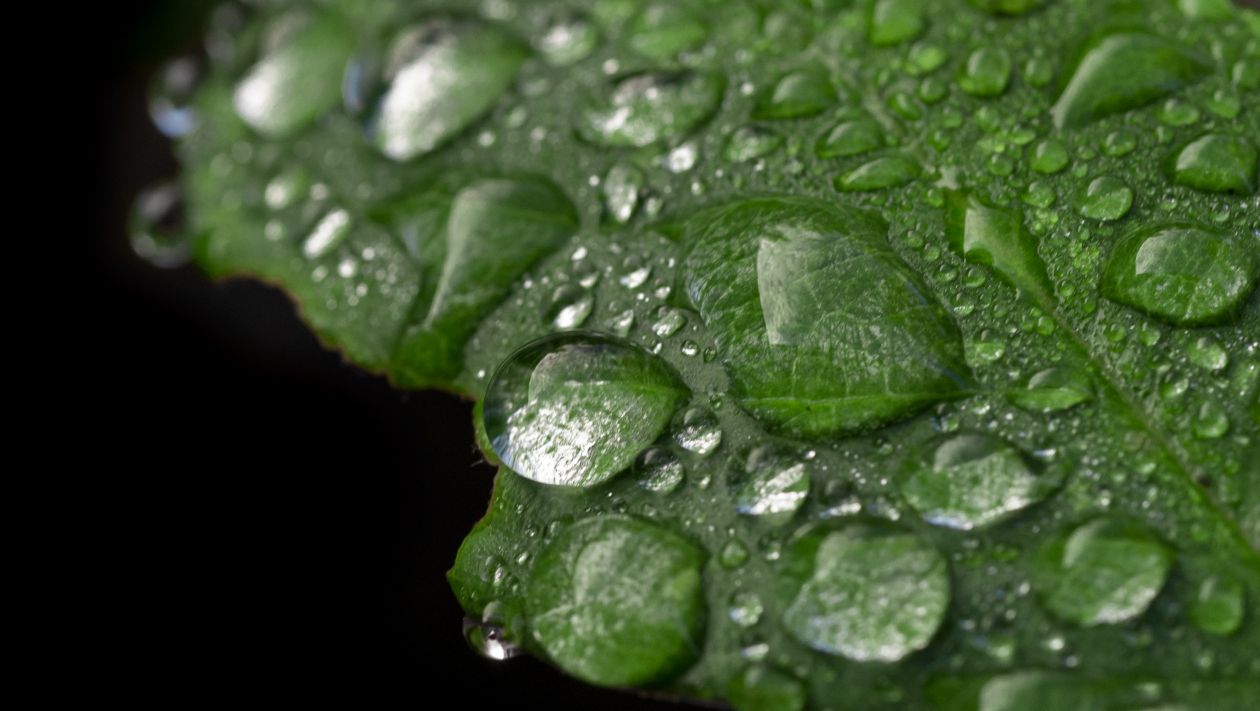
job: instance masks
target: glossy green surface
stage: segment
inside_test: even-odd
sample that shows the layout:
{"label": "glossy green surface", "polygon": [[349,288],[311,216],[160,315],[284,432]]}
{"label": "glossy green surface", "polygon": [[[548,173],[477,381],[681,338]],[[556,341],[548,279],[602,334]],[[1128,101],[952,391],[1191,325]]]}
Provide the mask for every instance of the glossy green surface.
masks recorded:
{"label": "glossy green surface", "polygon": [[1260,692],[1260,226],[1255,147],[1260,131],[1260,16],[1217,0],[744,0],[479,2],[310,0],[262,4],[232,46],[217,53],[179,140],[190,225],[186,242],[158,230],[159,209],[138,209],[138,245],[163,262],[191,252],[212,275],[251,274],[285,287],[324,342],[402,387],[439,387],[478,399],[477,442],[502,467],[488,513],[459,549],[449,580],[488,655],[513,645],[593,684],[640,687],[743,709],[1250,709]]}

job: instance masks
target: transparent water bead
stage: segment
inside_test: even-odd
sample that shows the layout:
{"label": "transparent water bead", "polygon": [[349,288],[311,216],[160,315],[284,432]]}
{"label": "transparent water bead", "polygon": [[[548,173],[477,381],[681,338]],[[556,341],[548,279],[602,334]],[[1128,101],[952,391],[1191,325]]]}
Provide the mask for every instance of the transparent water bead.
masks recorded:
{"label": "transparent water bead", "polygon": [[925,444],[903,466],[898,479],[900,490],[910,504],[930,523],[951,528],[966,530],[994,524],[1043,499],[1055,488],[1056,482],[1035,472],[1023,453],[1001,438],[985,434],[963,433]]}
{"label": "transparent water bead", "polygon": [[928,645],[943,620],[950,600],[950,584],[945,558],[918,536],[902,529],[880,524],[853,524],[842,528],[814,527],[797,536],[786,555],[784,569],[789,572],[780,585],[793,593],[782,622],[792,637],[815,650],[863,662],[895,662]]}
{"label": "transparent water bead", "polygon": [[522,42],[494,26],[469,20],[434,19],[402,30],[393,41],[386,55],[383,76],[385,88],[369,124],[369,133],[381,152],[392,160],[404,161],[428,153],[467,127],[493,107],[511,84],[530,51]]}
{"label": "transparent water bead", "polygon": [[163,268],[174,268],[187,263],[191,257],[191,247],[184,220],[184,195],[181,185],[176,181],[167,181],[145,190],[137,196],[133,205],[130,223],[130,244],[136,254],[156,266]]}
{"label": "transparent water bead", "polygon": [[545,484],[576,487],[596,486],[627,468],[667,427],[674,412],[690,394],[674,372],[658,357],[616,337],[580,331],[571,331],[537,339],[508,357],[492,377],[485,395],[483,420],[488,438],[503,464],[521,476]]}
{"label": "transparent water bead", "polygon": [[787,523],[803,505],[809,495],[811,479],[807,460],[789,447],[772,444],[757,447],[750,451],[744,463],[742,476],[736,477],[737,487],[735,495],[737,510],[742,514],[755,517],[775,526]]}
{"label": "transparent water bead", "polygon": [[1161,590],[1174,561],[1173,553],[1145,527],[1125,520],[1104,517],[1090,521],[1058,537],[1043,549],[1035,564],[1036,587],[1044,604],[1060,618],[1084,626],[1120,623],[1134,618],[1143,613]]}
{"label": "transparent water bead", "polygon": [[674,441],[682,448],[694,454],[705,457],[712,453],[721,444],[723,433],[719,421],[712,411],[697,405],[681,411],[675,418],[672,429]]}

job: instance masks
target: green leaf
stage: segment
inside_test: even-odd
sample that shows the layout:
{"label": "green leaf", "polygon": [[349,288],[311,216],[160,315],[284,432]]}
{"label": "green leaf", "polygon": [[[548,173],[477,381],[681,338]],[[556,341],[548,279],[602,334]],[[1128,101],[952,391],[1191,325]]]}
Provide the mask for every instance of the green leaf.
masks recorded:
{"label": "green leaf", "polygon": [[1259,14],[1220,1],[842,0],[388,2],[286,0],[262,4],[230,44],[217,33],[211,66],[197,94],[156,95],[180,110],[187,230],[170,231],[177,195],[141,207],[136,244],[162,263],[190,253],[214,276],[249,274],[285,288],[323,341],[403,388],[438,387],[476,398],[474,436],[486,459],[501,467],[486,517],[467,535],[448,576],[475,650],[498,659],[525,651],[595,685],[628,686],[748,711],[779,709],[1251,709],[1260,693],[1260,242],[1256,144],[1260,131]]}
{"label": "green leaf", "polygon": [[383,154],[395,160],[410,160],[430,151],[462,130],[496,104],[529,53],[519,41],[491,26],[463,21],[432,20],[400,31],[387,50],[382,80],[387,86],[379,100],[369,128],[374,141]]}

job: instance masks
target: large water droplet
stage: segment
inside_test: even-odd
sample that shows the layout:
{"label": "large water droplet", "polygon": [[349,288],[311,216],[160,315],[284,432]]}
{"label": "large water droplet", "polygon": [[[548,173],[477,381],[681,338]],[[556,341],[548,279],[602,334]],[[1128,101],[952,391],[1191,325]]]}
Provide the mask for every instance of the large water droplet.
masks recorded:
{"label": "large water droplet", "polygon": [[1063,143],[1055,139],[1047,139],[1038,143],[1033,150],[1031,166],[1034,171],[1045,174],[1054,174],[1064,169],[1069,164],[1069,156]]}
{"label": "large water droplet", "polygon": [[330,13],[317,15],[296,11],[279,16],[271,22],[264,33],[262,57],[236,86],[232,101],[239,117],[258,132],[269,137],[288,136],[312,123],[340,102],[343,72],[354,48],[354,37],[346,23]]}
{"label": "large water droplet", "polygon": [[1255,192],[1257,184],[1258,154],[1256,147],[1246,138],[1222,134],[1207,134],[1191,142],[1170,157],[1167,170],[1174,183],[1207,192],[1249,195]]}
{"label": "large water droplet", "polygon": [[1204,76],[1211,68],[1211,63],[1184,47],[1169,40],[1139,32],[1119,32],[1091,39],[1077,53],[1077,58],[1051,112],[1055,124],[1060,128],[1086,124],[1112,114],[1134,109],[1159,99]]}
{"label": "large water droplet", "polygon": [[666,429],[672,415],[687,395],[686,388],[663,361],[632,344],[607,336],[571,331],[538,339],[511,355],[497,370],[486,391],[483,419],[486,433],[497,455],[507,468],[534,481],[551,485],[589,487],[603,482],[625,469]]}
{"label": "large water droplet", "polygon": [[1077,198],[1077,211],[1084,217],[1101,221],[1113,221],[1124,217],[1131,208],[1134,197],[1134,191],[1120,180],[1110,176],[1102,176],[1091,181],[1084,192]]}
{"label": "large water droplet", "polygon": [[825,70],[813,68],[791,72],[779,79],[774,85],[770,92],[763,96],[753,111],[752,118],[760,120],[803,118],[818,114],[836,103],[836,95],[835,90]]}
{"label": "large water droplet", "polygon": [[990,267],[1007,282],[1029,295],[1038,304],[1053,303],[1053,290],[1045,266],[1038,253],[1036,239],[1025,229],[1023,217],[1019,210],[991,206],[970,195],[951,191],[947,197],[946,228],[952,247],[969,261]]}
{"label": "large water droplet", "polygon": [[686,469],[682,462],[668,449],[663,447],[654,447],[649,449],[636,461],[634,470],[636,482],[645,490],[660,494],[671,493],[681,485],[686,475]]}
{"label": "large water droplet", "polygon": [[735,496],[737,510],[742,514],[757,517],[771,525],[776,526],[787,523],[805,502],[809,494],[811,480],[806,461],[795,451],[773,444],[766,444],[755,448],[749,453],[744,463],[742,476],[734,477],[737,489]]}
{"label": "large water droplet", "polygon": [[868,27],[868,37],[871,43],[877,46],[894,45],[917,37],[924,29],[926,24],[923,0],[876,0],[871,9]]}
{"label": "large water droplet", "polygon": [[1053,490],[1057,483],[1048,477],[1038,476],[1020,451],[1001,438],[982,434],[959,434],[924,445],[903,465],[899,478],[899,487],[908,502],[930,523],[951,528],[966,530],[994,524],[1041,500]]}
{"label": "large water droplet", "polygon": [[569,526],[556,536],[534,565],[529,583],[527,601],[532,635],[550,660],[569,673],[590,683],[611,686],[638,686],[666,681],[687,668],[702,650],[706,603],[700,574],[706,555],[688,540],[660,526],[624,516],[598,516]]}
{"label": "large water droplet", "polygon": [[842,122],[836,125],[826,134],[820,138],[816,148],[817,155],[822,158],[836,158],[857,155],[883,147],[885,143],[884,132],[876,122],[866,117]]}
{"label": "large water droplet", "polygon": [[1112,250],[1104,268],[1101,291],[1108,298],[1178,325],[1193,325],[1219,322],[1228,318],[1253,290],[1260,275],[1260,260],[1256,259],[1254,251],[1238,239],[1207,228],[1185,223],[1174,223],[1138,228],[1123,236]]}
{"label": "large water droplet", "polygon": [[617,147],[633,146],[640,147],[685,134],[710,117],[716,109],[724,91],[725,81],[721,75],[710,72],[654,72],[627,76],[618,81],[610,94],[589,104],[578,120],[578,132],[586,140],[603,145]]}
{"label": "large water droplet", "polygon": [[921,169],[918,163],[903,153],[893,153],[871,160],[835,180],[835,187],[842,192],[867,192],[902,186],[912,181],[919,176]]}
{"label": "large water droplet", "polygon": [[764,611],[764,606],[760,597],[755,593],[748,591],[739,591],[732,598],[728,613],[729,618],[738,626],[747,628],[754,626],[759,622]]}
{"label": "large water droplet", "polygon": [[1056,539],[1043,550],[1036,563],[1037,589],[1047,607],[1062,619],[1085,626],[1117,623],[1132,619],[1144,612],[1162,588],[1173,562],[1173,553],[1144,527],[1121,520],[1102,518],[1087,523]]}
{"label": "large water droplet", "polygon": [[1009,391],[1008,397],[1016,406],[1029,411],[1043,414],[1062,411],[1089,401],[1093,398],[1093,389],[1089,377],[1082,371],[1067,367],[1054,367],[1036,373],[1029,380],[1025,389]]}
{"label": "large water droplet", "polygon": [[384,66],[384,81],[387,87],[378,104],[369,126],[372,139],[384,155],[394,160],[405,161],[427,153],[467,127],[494,106],[514,79],[519,68],[528,55],[528,47],[496,27],[472,21],[438,19],[403,29],[391,43]]}
{"label": "large water droplet", "polygon": [[736,203],[701,212],[684,226],[686,289],[717,342],[717,349],[734,381],[736,402],[770,425],[805,437],[857,431],[899,418],[968,389],[960,336],[952,320],[887,244],[885,223],[867,213],[805,199],[769,198]]}
{"label": "large water droplet", "polygon": [[960,70],[957,84],[968,94],[981,97],[992,97],[1000,95],[1006,90],[1012,72],[1013,62],[1008,52],[999,48],[981,48],[972,53]]}
{"label": "large water droplet", "polygon": [[469,617],[464,618],[463,627],[465,639],[474,650],[483,657],[497,661],[502,661],[520,655],[522,650],[506,638],[505,621],[501,619],[498,602],[491,602],[486,607],[480,619]]}
{"label": "large water droplet", "polygon": [[813,649],[859,661],[895,662],[927,646],[944,618],[950,598],[950,585],[946,562],[937,551],[913,533],[887,526],[854,524],[841,529],[815,528],[797,537],[786,556],[788,577],[780,582],[792,597],[783,617],[783,625],[794,638]]}

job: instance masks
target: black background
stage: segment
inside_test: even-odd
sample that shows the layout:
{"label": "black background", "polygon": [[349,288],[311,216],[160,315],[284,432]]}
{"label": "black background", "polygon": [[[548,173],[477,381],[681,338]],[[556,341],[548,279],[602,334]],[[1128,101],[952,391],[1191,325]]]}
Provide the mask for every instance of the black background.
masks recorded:
{"label": "black background", "polygon": [[74,545],[98,561],[89,574],[74,574],[94,618],[91,665],[124,664],[110,682],[124,689],[185,700],[386,703],[390,706],[443,707],[448,696],[473,709],[505,704],[567,709],[641,709],[661,706],[630,695],[590,688],[526,657],[498,663],[478,657],[463,641],[460,611],[444,578],[461,540],[485,511],[494,471],[474,452],[470,405],[444,393],[400,393],[318,345],[282,293],[248,280],[211,282],[193,266],[163,272],[134,257],[127,243],[126,220],[136,192],[178,172],[170,147],[149,123],[144,100],[150,76],[164,59],[194,47],[205,2],[162,2],[108,3],[108,10],[68,10],[84,21],[90,60],[74,77],[93,81],[91,116],[98,117],[89,234],[89,289],[74,308],[79,353],[61,376],[86,383],[87,397],[75,397],[74,432],[88,431],[65,446],[91,451],[58,453],[84,459],[88,481],[78,496],[99,497],[91,528]]}
{"label": "black background", "polygon": [[439,393],[400,393],[319,346],[282,293],[250,281],[209,282],[195,267],[160,272],[131,255],[126,238],[127,212],[137,191],[178,171],[169,146],[148,122],[144,98],[150,76],[162,60],[194,47],[206,0],[105,3],[107,9],[75,9],[87,62],[76,68],[72,90],[90,98],[84,110],[96,132],[87,136],[93,162],[87,220],[88,287],[69,320],[71,358],[54,377],[79,388],[52,426],[77,435],[60,439],[53,461],[75,461],[80,490],[61,494],[86,504],[88,527],[71,546],[94,563],[72,571],[71,600],[91,621],[91,639],[79,642],[90,664],[110,665],[110,684],[129,694],[180,701],[327,702],[418,707],[505,705],[567,709],[641,709],[664,707],[629,695],[592,689],[528,658],[499,663],[481,659],[463,643],[460,612],[443,578],[462,539],[485,509],[494,470],[480,462],[472,443],[470,404]]}

